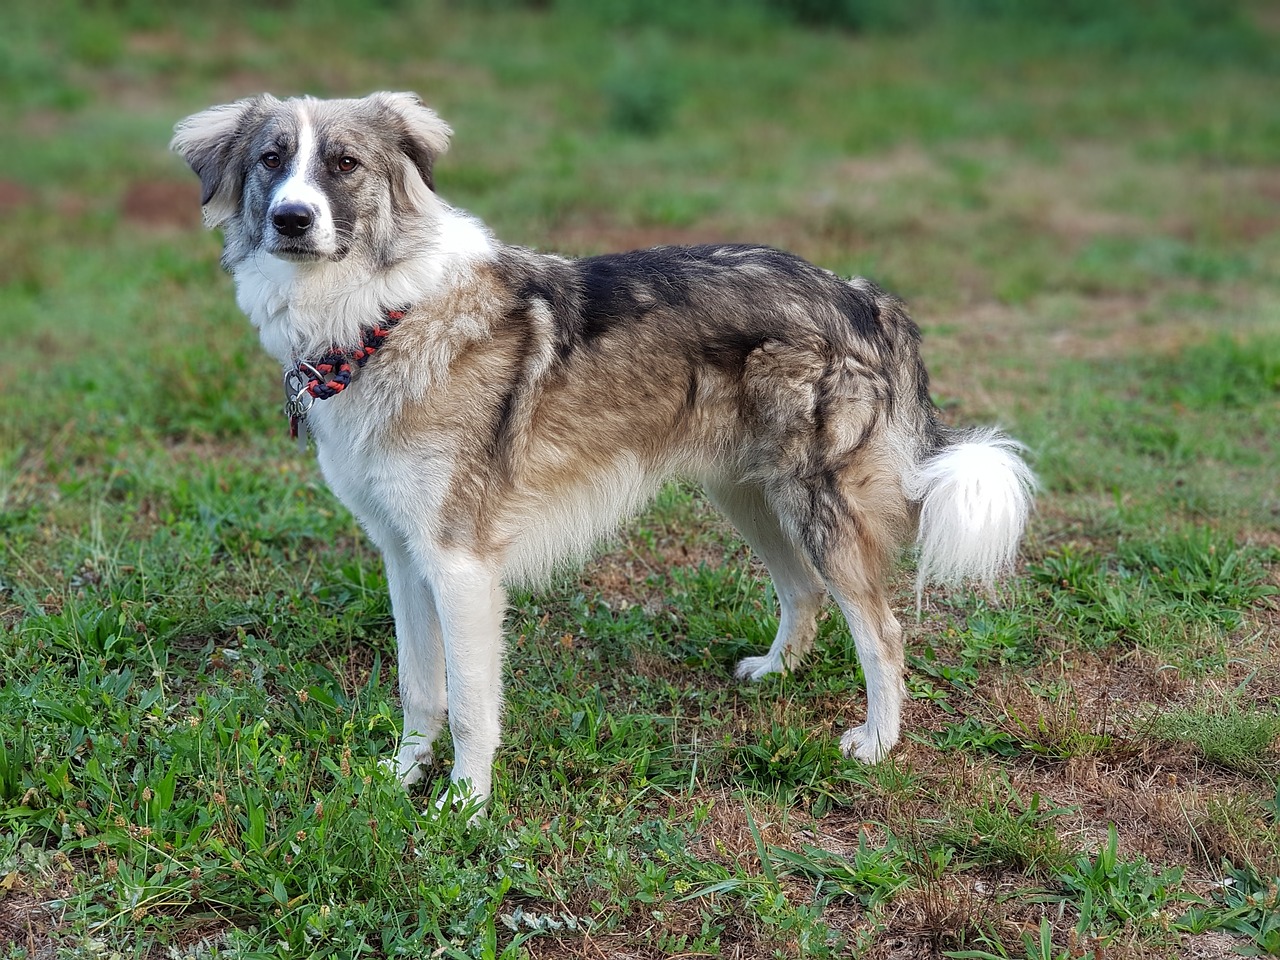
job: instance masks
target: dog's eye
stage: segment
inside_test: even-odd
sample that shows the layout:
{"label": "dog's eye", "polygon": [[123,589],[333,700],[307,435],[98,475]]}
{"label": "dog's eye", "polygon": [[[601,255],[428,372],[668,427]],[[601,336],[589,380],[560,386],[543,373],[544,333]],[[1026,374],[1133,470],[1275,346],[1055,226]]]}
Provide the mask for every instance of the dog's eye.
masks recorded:
{"label": "dog's eye", "polygon": [[343,156],[335,163],[335,169],[341,173],[349,173],[355,170],[359,166],[359,162],[354,157],[348,156]]}
{"label": "dog's eye", "polygon": [[277,169],[281,164],[281,159],[279,154],[275,152],[266,152],[261,156],[260,161],[265,168],[272,169]]}

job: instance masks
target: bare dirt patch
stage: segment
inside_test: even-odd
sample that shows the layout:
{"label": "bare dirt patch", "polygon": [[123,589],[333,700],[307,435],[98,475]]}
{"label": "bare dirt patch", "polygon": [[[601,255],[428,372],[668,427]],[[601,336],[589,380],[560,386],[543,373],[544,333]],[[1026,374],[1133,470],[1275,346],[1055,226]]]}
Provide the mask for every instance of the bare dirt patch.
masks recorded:
{"label": "bare dirt patch", "polygon": [[926,348],[935,348],[951,341],[953,349],[971,357],[976,351],[997,352],[1019,351],[1043,356],[1046,349],[1054,358],[1102,359],[1141,353],[1172,353],[1204,335],[1196,325],[1148,322],[1149,312],[1155,302],[1151,296],[1118,294],[1065,298],[1054,304],[1032,308],[987,300],[947,311],[928,310],[933,319],[955,329],[946,337],[926,336]]}
{"label": "bare dirt patch", "polygon": [[121,199],[120,212],[123,220],[128,223],[152,229],[178,229],[187,231],[200,228],[200,193],[198,184],[192,182],[162,181],[135,181],[127,187]]}
{"label": "bare dirt patch", "polygon": [[190,48],[190,39],[175,28],[159,30],[135,32],[129,35],[126,41],[126,46],[130,54],[137,57],[171,56],[178,57],[188,55]]}
{"label": "bare dirt patch", "polygon": [[940,168],[931,156],[915,145],[903,145],[886,152],[849,158],[841,161],[835,168],[834,173],[837,180],[854,184],[879,184],[905,177],[922,177],[936,174]]}
{"label": "bare dirt patch", "polygon": [[1185,937],[1181,943],[1182,955],[1189,960],[1225,960],[1242,956],[1239,947],[1243,944],[1243,940],[1220,932],[1208,932]]}
{"label": "bare dirt patch", "polygon": [[0,901],[0,941],[16,946],[25,946],[33,957],[42,955],[37,951],[37,946],[47,940],[47,917],[36,899],[28,893],[12,893]]}
{"label": "bare dirt patch", "polygon": [[28,205],[34,200],[31,193],[26,187],[14,181],[8,180],[0,180],[0,214],[6,214]]}
{"label": "bare dirt patch", "polygon": [[3,886],[5,878],[0,876],[0,943],[25,948],[25,955],[33,960],[45,960],[56,955],[57,949],[53,934],[54,919],[39,898],[33,891],[23,886],[21,879],[10,890]]}
{"label": "bare dirt patch", "polygon": [[[666,606],[665,594],[670,582],[671,571],[677,568],[721,567],[727,563],[752,564],[752,559],[732,528],[708,502],[698,498],[678,516],[663,517],[651,510],[640,519],[626,524],[616,537],[584,566],[579,577],[583,588],[592,591],[612,610],[624,610],[633,605],[641,606],[651,617],[660,614]],[[647,536],[638,535],[643,526]]]}

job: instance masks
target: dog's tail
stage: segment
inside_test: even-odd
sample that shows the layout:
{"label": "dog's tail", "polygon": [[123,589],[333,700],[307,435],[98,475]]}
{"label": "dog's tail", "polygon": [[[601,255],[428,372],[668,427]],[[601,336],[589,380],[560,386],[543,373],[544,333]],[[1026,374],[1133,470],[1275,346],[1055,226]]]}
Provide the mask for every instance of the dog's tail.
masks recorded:
{"label": "dog's tail", "polygon": [[917,464],[904,483],[907,498],[919,504],[918,544],[917,609],[921,604],[926,582],[954,583],[970,578],[991,585],[997,576],[1011,569],[1033,504],[1036,478],[1021,456],[1022,445],[995,429],[952,431],[943,429],[933,453]]}

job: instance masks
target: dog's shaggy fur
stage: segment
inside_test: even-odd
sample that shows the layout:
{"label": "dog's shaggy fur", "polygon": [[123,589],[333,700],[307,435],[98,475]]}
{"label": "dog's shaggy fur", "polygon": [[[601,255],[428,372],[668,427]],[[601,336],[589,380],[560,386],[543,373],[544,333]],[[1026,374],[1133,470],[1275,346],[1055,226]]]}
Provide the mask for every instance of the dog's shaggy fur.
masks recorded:
{"label": "dog's shaggy fur", "polygon": [[775,248],[736,245],[669,247],[573,260],[501,244],[482,225],[435,195],[433,166],[448,144],[450,128],[413,95],[381,93],[357,100],[276,99],[266,95],[212,108],[180,122],[172,144],[201,178],[206,224],[225,230],[224,266],[236,278],[238,302],[286,370],[335,346],[354,346],[387,309],[405,309],[405,317],[342,394],[314,405],[306,417],[325,477],[385,556],[396,628],[405,733],[394,766],[406,785],[419,779],[447,715],[455,744],[454,781],[486,798],[500,732],[504,584],[533,580],[586,551],[677,473],[699,481],[770,569],[782,608],[777,636],[768,652],[738,663],[738,676],[755,679],[796,666],[814,639],[816,615],[830,593],[849,623],[867,681],[867,721],[843,734],[841,746],[864,761],[876,762],[898,741],[904,690],[902,632],[886,600],[886,580],[905,545],[918,533],[921,580],[993,579],[1011,564],[1030,508],[1033,481],[1013,442],[992,430],[959,433],[940,424],[919,352],[919,332],[900,302],[864,279],[846,280]]}

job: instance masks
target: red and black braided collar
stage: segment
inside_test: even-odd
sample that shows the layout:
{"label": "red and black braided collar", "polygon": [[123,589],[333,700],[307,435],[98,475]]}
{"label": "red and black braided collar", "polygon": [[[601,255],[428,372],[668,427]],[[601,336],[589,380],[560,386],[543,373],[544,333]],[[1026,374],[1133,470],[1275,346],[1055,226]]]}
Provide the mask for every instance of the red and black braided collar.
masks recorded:
{"label": "red and black braided collar", "polygon": [[307,439],[306,418],[311,406],[318,400],[326,400],[342,392],[350,385],[354,369],[362,368],[382,346],[394,327],[404,318],[407,310],[384,310],[381,321],[363,330],[360,343],[354,348],[333,347],[314,363],[303,358],[284,370],[283,384],[285,396],[284,413],[289,422],[290,436],[299,441],[301,450],[306,448]]}
{"label": "red and black braided collar", "polygon": [[318,401],[328,399],[343,391],[351,382],[354,364],[357,369],[363,367],[383,344],[391,331],[405,315],[406,310],[385,310],[381,322],[363,330],[360,344],[353,348],[334,347],[314,363],[300,360],[295,369],[306,379],[305,392]]}

